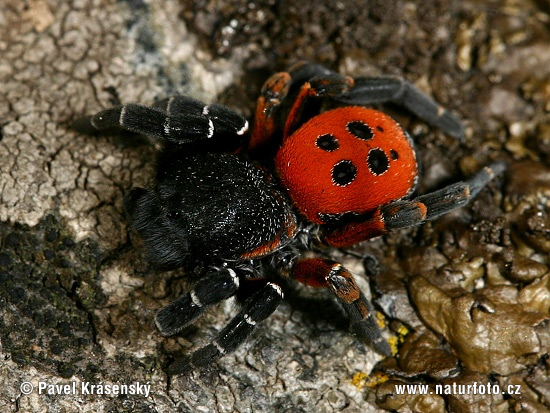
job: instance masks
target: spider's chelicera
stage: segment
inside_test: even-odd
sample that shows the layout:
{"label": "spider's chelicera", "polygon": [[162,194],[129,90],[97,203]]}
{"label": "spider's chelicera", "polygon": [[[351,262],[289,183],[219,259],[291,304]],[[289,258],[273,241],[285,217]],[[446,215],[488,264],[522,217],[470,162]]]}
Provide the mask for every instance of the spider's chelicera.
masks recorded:
{"label": "spider's chelicera", "polygon": [[[243,296],[241,310],[210,344],[173,363],[168,370],[173,374],[209,364],[221,356],[234,350],[276,309],[283,297],[280,279],[287,277],[313,287],[328,288],[346,312],[356,333],[381,354],[390,355],[391,350],[376,320],[374,308],[358,287],[350,270],[324,256],[322,246],[342,248],[382,235],[392,230],[417,225],[465,205],[497,174],[503,171],[505,165],[499,161],[483,169],[469,179],[417,197],[411,197],[417,182],[418,168],[413,144],[408,134],[386,114],[363,106],[388,102],[400,105],[431,125],[458,139],[464,135],[461,123],[407,81],[386,77],[352,79],[333,72],[317,64],[299,63],[285,72],[277,73],[265,82],[258,101],[253,130],[248,133],[248,122],[235,112],[221,105],[208,105],[188,97],[176,96],[160,101],[151,108],[133,104],[106,110],[75,122],[75,128],[88,132],[117,128],[150,136],[163,146],[158,161],[156,185],[151,189],[134,188],[126,195],[124,205],[131,227],[142,236],[152,263],[162,269],[184,268],[197,279],[192,290],[158,312],[155,321],[161,333],[167,336],[179,333],[210,306],[235,295]],[[318,257],[302,257],[303,252],[314,249]]]}

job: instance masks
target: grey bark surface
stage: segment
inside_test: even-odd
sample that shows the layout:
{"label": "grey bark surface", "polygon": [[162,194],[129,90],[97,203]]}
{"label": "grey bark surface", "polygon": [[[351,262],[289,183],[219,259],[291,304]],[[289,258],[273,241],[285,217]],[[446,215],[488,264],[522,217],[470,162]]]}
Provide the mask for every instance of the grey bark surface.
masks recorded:
{"label": "grey bark surface", "polygon": [[[547,212],[549,147],[550,53],[548,34],[549,9],[540,2],[494,4],[490,1],[433,2],[433,10],[417,1],[369,2],[368,8],[360,1],[322,1],[298,7],[287,2],[140,0],[6,0],[0,8],[0,408],[7,412],[117,411],[262,412],[278,411],[353,412],[378,411],[380,406],[409,412],[421,403],[409,400],[390,405],[383,394],[370,389],[363,379],[381,358],[349,332],[341,312],[326,293],[298,287],[244,345],[205,371],[185,377],[168,378],[163,368],[173,355],[186,353],[210,341],[237,310],[231,300],[214,307],[191,328],[175,338],[162,338],[154,324],[154,313],[189,287],[182,271],[160,274],[148,267],[139,239],[128,231],[122,212],[123,193],[133,186],[148,186],[154,174],[155,149],[121,136],[84,136],[68,128],[73,119],[122,103],[134,102],[148,105],[164,97],[182,93],[209,102],[222,101],[250,118],[260,84],[273,71],[301,59],[317,60],[352,76],[390,74],[405,76],[465,120],[468,138],[464,146],[399,112],[398,119],[420,139],[423,173],[420,191],[473,172],[492,158],[533,162],[512,168],[515,177],[503,192],[494,187],[468,210],[480,225],[468,227],[468,234],[482,234],[484,258],[445,255],[445,236],[441,236],[443,247],[422,244],[420,258],[432,253],[426,263],[411,252],[418,234],[436,239],[449,228],[427,226],[425,233],[408,231],[358,247],[356,253],[372,252],[383,266],[397,274],[429,273],[440,263],[446,275],[460,272],[469,281],[494,276],[507,260],[486,253],[504,237],[507,251],[533,263],[512,267],[514,280],[502,280],[526,307],[534,300],[541,318],[520,319],[523,326],[539,325],[548,314],[548,302],[523,298],[511,283],[547,279],[547,247],[541,217],[532,211],[532,221],[521,221],[521,213],[533,210]],[[151,395],[73,395],[21,394],[22,382],[40,383],[150,384]],[[394,317],[422,331],[422,324],[403,287],[382,297],[391,301]],[[370,288],[360,259],[339,254],[365,291]],[[457,411],[468,411],[468,403],[438,398],[427,400],[436,412],[454,402]],[[510,234],[517,222],[535,234],[525,242]],[[529,385],[543,395],[548,384],[534,373]],[[540,356],[546,349],[543,337],[524,352]],[[421,311],[429,328],[444,336]],[[526,403],[549,403],[532,395]],[[506,364],[504,376],[519,370]],[[498,401],[499,408],[507,409],[512,401]],[[457,212],[451,219],[459,222],[466,212]]]}

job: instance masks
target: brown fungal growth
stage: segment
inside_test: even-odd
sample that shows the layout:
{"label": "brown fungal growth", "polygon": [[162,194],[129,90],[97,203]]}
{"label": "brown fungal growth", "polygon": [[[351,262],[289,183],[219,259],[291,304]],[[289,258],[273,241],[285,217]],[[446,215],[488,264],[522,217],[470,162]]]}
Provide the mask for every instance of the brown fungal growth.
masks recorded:
{"label": "brown fungal growth", "polygon": [[418,308],[422,318],[429,327],[445,338],[451,349],[468,369],[482,373],[496,373],[502,375],[509,375],[536,363],[539,358],[548,351],[550,343],[541,340],[536,331],[537,327],[543,327],[543,322],[547,320],[544,314],[532,310],[512,301],[496,301],[502,296],[485,297],[483,290],[474,294],[466,293],[456,296],[451,296],[427,281],[424,277],[419,276],[410,280],[411,299]]}

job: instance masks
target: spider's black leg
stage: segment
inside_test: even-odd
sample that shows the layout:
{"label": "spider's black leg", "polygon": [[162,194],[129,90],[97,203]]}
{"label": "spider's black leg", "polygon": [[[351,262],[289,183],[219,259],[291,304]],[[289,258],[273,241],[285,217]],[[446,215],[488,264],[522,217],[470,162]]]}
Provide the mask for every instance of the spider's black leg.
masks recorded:
{"label": "spider's black leg", "polygon": [[396,201],[383,206],[366,216],[351,220],[344,225],[326,226],[322,235],[323,241],[327,244],[334,247],[346,247],[384,234],[391,230],[417,225],[425,221],[434,219],[453,210],[464,206],[478,194],[495,176],[503,172],[507,166],[504,162],[496,162],[484,168],[467,180],[455,183],[441,189],[417,197],[413,199]]}
{"label": "spider's black leg", "polygon": [[330,288],[346,312],[351,321],[352,326],[355,332],[370,343],[376,351],[386,356],[390,356],[392,352],[388,343],[382,335],[381,330],[376,318],[376,311],[372,305],[366,298],[357,285],[352,274],[338,262],[322,258],[304,258],[296,261],[290,271],[290,276],[301,283],[315,287]]}
{"label": "spider's black leg", "polygon": [[241,144],[248,129],[248,122],[238,114],[228,108],[218,104],[207,105],[195,99],[183,96],[175,96],[158,102],[153,108],[135,104],[129,104],[105,110],[93,115],[76,120],[71,127],[77,130],[87,133],[116,129],[121,129],[149,136],[157,140],[178,145],[219,138],[225,140],[231,139]]}
{"label": "spider's black leg", "polygon": [[505,170],[506,166],[505,162],[495,162],[489,166],[485,167],[474,175],[468,180],[455,183],[438,190],[419,196],[409,201],[398,201],[382,207],[381,211],[386,230],[390,230],[412,226],[430,220],[437,218],[456,209],[464,206],[471,200],[497,175],[501,173]]}
{"label": "spider's black leg", "polygon": [[159,331],[165,336],[170,336],[178,333],[182,330],[197,318],[210,306],[234,295],[239,287],[239,279],[235,271],[229,268],[212,268],[195,284],[193,289],[168,305],[158,312],[155,319]]}
{"label": "spider's black leg", "polygon": [[365,77],[367,78],[356,78],[354,87],[339,96],[335,97],[335,101],[347,105],[365,105],[390,102],[401,106],[433,126],[437,127],[449,135],[460,140],[464,140],[464,129],[462,123],[453,115],[440,106],[432,99],[423,93],[412,84],[406,80],[398,78],[388,77]]}
{"label": "spider's black leg", "polygon": [[73,129],[86,133],[99,132],[116,129],[120,129],[145,135],[161,140],[165,138],[164,122],[166,118],[166,113],[162,110],[135,104],[127,104],[127,105],[115,107],[101,111],[95,114],[78,119],[72,124]]}
{"label": "spider's black leg", "polygon": [[189,371],[194,368],[200,368],[210,364],[223,355],[233,351],[246,340],[254,330],[257,324],[264,320],[273,313],[280,303],[283,297],[282,291],[280,287],[272,282],[268,282],[267,284],[248,299],[244,304],[242,309],[218,335],[214,341],[206,346],[196,351],[189,356],[178,359],[168,369],[169,374],[181,374]]}
{"label": "spider's black leg", "polygon": [[[177,95],[161,100],[154,104],[154,107],[165,111],[167,116],[165,123],[169,129],[174,121],[175,123],[174,127],[178,125],[178,120],[183,114],[188,113],[207,120],[209,128],[207,138],[216,135],[229,135],[244,136],[248,131],[249,126],[248,121],[230,109],[222,105],[216,104],[206,104],[190,97]],[[177,137],[177,132],[173,137]],[[178,128],[175,128],[176,133]]]}
{"label": "spider's black leg", "polygon": [[497,175],[501,174],[506,168],[505,162],[495,162],[479,171],[468,180],[456,183],[436,191],[417,197],[416,200],[426,205],[427,210],[425,220],[432,220],[457,208],[464,206],[472,199]]}

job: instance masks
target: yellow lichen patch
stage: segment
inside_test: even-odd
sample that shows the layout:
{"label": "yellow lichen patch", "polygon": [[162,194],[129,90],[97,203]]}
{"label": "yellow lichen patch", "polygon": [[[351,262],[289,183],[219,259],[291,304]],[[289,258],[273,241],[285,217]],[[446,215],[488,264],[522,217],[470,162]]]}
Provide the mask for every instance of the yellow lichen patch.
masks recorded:
{"label": "yellow lichen patch", "polygon": [[405,338],[410,332],[408,328],[404,325],[400,325],[396,332],[398,334],[394,336],[392,336],[387,340],[391,348],[392,352],[392,356],[394,356],[398,353],[398,349],[399,345],[403,343],[405,339]]}
{"label": "yellow lichen patch", "polygon": [[374,388],[380,385],[388,380],[390,378],[385,373],[378,372],[370,376],[363,372],[357,372],[353,377],[351,382],[359,391],[365,387]]}
{"label": "yellow lichen patch", "polygon": [[383,329],[387,327],[387,322],[385,317],[382,313],[378,312],[377,311],[376,316],[377,322],[380,328]]}
{"label": "yellow lichen patch", "polygon": [[392,354],[392,356],[395,356],[398,352],[398,346],[401,341],[402,343],[402,339],[401,339],[397,336],[393,336],[387,339],[388,343],[390,346]]}
{"label": "yellow lichen patch", "polygon": [[365,383],[368,376],[366,373],[362,372],[358,372],[356,373],[355,373],[351,381],[352,384],[359,390],[361,390],[366,385]]}
{"label": "yellow lichen patch", "polygon": [[378,372],[373,375],[370,376],[366,382],[365,385],[370,388],[374,388],[389,380],[389,376],[383,373],[379,372]]}
{"label": "yellow lichen patch", "polygon": [[401,342],[403,341],[405,336],[409,334],[410,331],[409,330],[405,325],[401,325],[397,330],[397,333]]}

